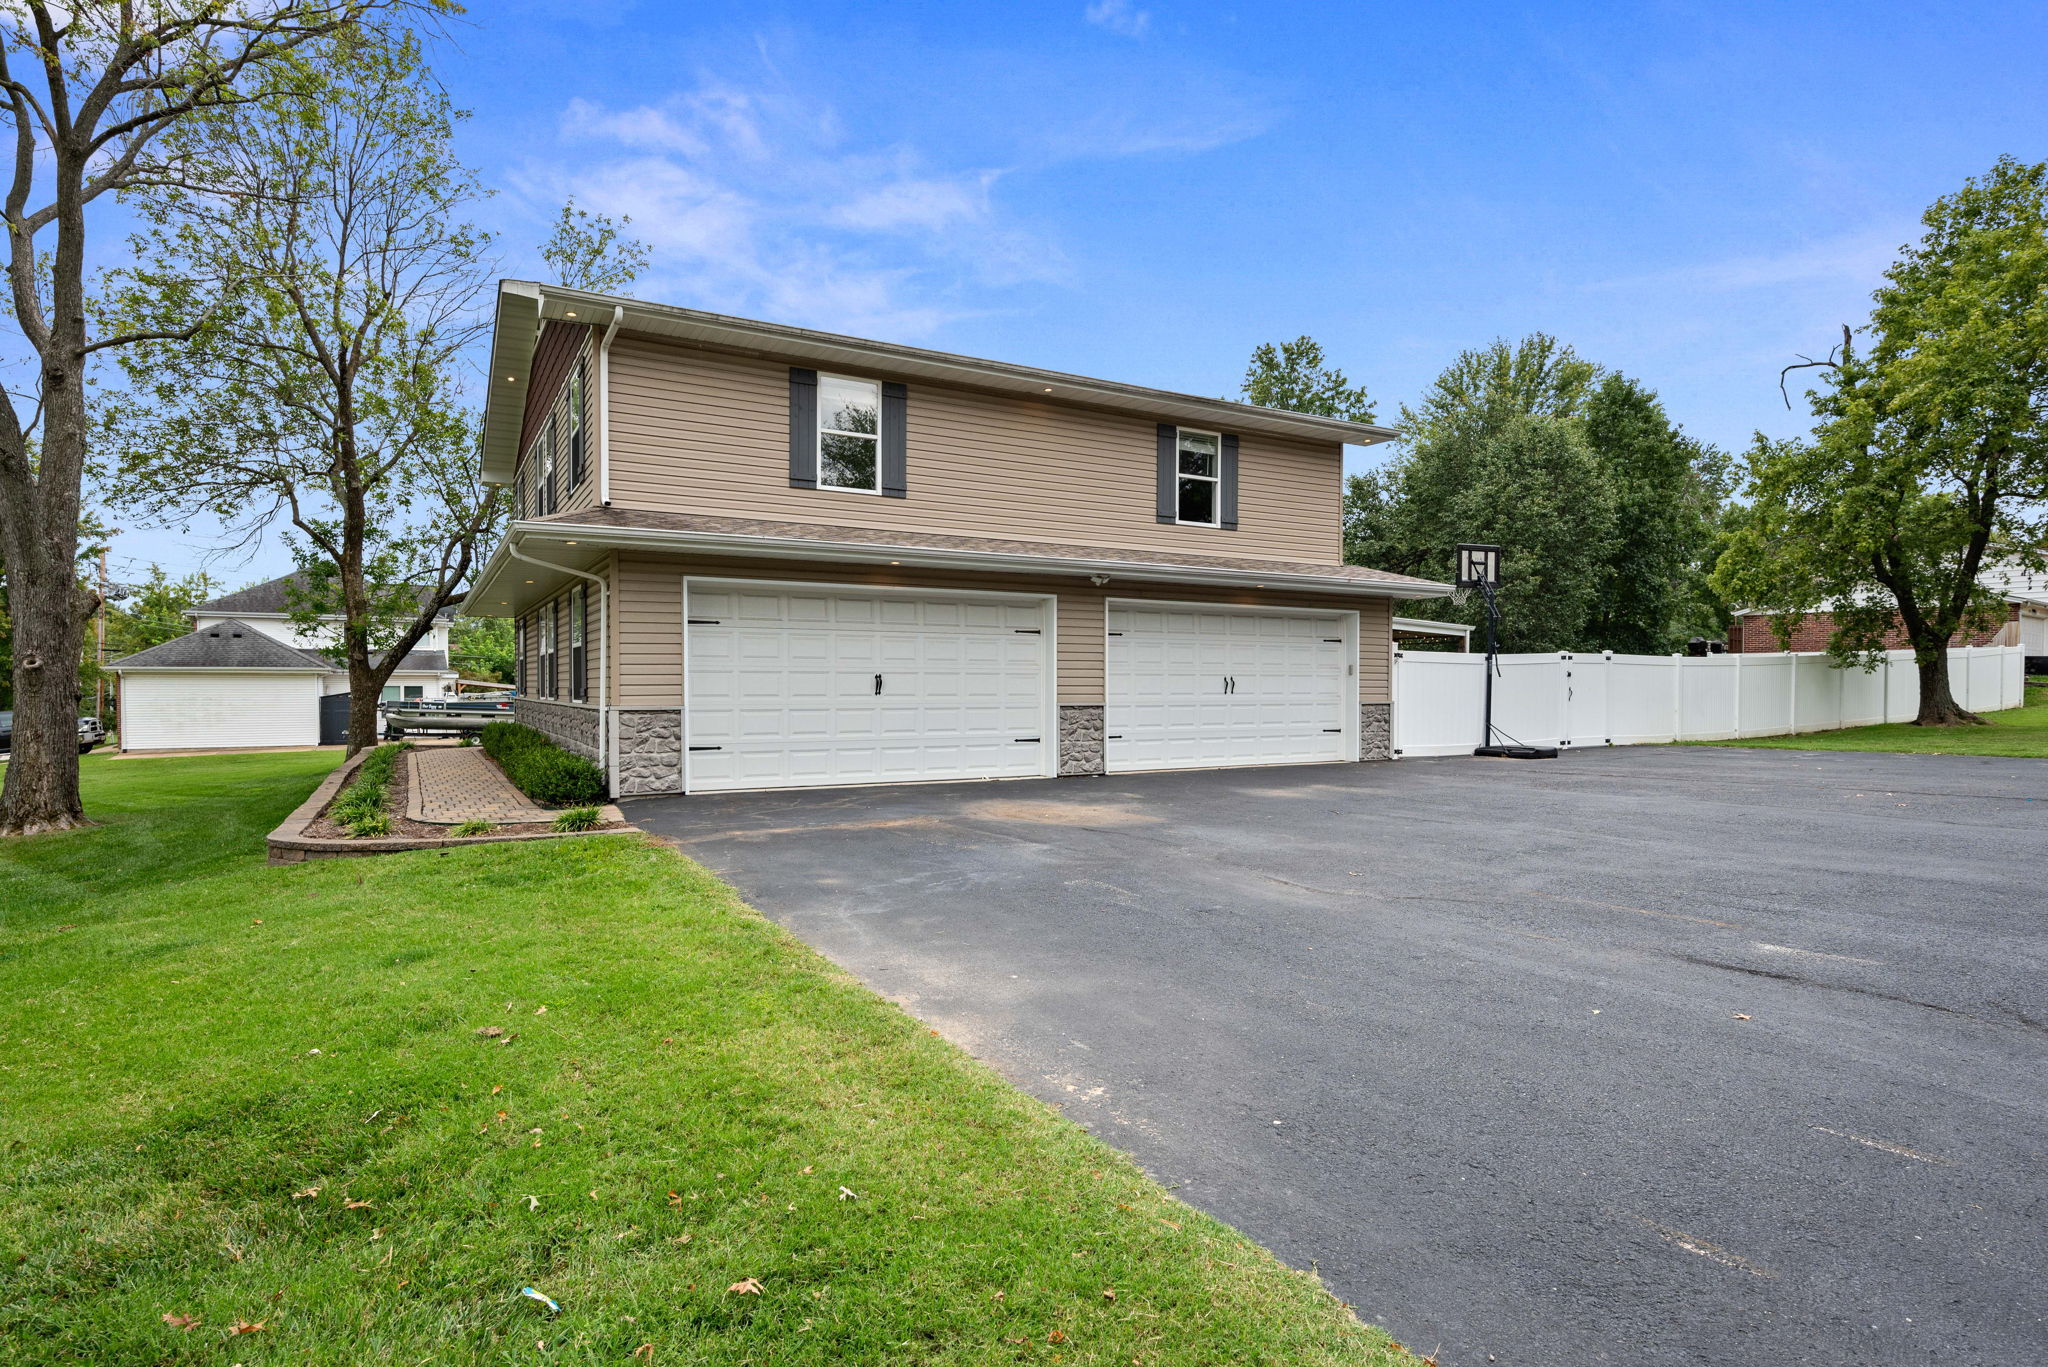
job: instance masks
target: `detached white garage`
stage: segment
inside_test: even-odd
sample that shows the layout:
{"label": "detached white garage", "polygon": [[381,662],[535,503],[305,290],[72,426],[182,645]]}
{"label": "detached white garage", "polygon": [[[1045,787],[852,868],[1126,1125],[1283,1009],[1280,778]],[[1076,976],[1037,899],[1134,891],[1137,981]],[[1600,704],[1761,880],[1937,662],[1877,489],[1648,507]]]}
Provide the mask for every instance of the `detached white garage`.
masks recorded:
{"label": "detached white garage", "polygon": [[1056,763],[1051,596],[884,590],[692,579],[685,584],[686,789],[691,792],[1053,775]]}
{"label": "detached white garage", "polygon": [[122,751],[189,750],[310,746],[320,743],[320,701],[331,665],[315,653],[291,647],[241,622],[224,622],[127,657],[113,666],[120,677],[119,741]]}

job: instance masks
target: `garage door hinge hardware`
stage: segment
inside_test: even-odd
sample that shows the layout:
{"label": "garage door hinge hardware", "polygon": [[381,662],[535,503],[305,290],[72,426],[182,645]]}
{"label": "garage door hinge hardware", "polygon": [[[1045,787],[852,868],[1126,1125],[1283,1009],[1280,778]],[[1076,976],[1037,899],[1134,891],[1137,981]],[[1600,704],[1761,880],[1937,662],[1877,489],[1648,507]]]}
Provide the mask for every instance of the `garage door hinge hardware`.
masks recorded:
{"label": "garage door hinge hardware", "polygon": [[1343,644],[1343,638],[1323,638],[1324,643],[1328,643]]}
{"label": "garage door hinge hardware", "polygon": [[1124,739],[1120,733],[1106,736],[1106,739],[1115,740]]}
{"label": "garage door hinge hardware", "polygon": [[687,619],[686,624],[691,625],[716,625],[720,624],[720,619]]}
{"label": "garage door hinge hardware", "polygon": [[1030,738],[1014,738],[1012,743],[1041,743],[1041,737],[1032,737]]}
{"label": "garage door hinge hardware", "polygon": [[1041,629],[1013,629],[1013,634],[1042,634]]}
{"label": "garage door hinge hardware", "polygon": [[717,751],[722,750],[722,746],[716,745],[693,745],[688,747],[690,751],[694,752],[711,751]]}
{"label": "garage door hinge hardware", "polygon": [[1124,633],[1119,631],[1112,631],[1107,633],[1109,636],[1116,637],[1120,637],[1124,635]]}
{"label": "garage door hinge hardware", "polygon": [[1324,733],[1329,734],[1342,734],[1342,727],[1339,728],[1323,728]]}

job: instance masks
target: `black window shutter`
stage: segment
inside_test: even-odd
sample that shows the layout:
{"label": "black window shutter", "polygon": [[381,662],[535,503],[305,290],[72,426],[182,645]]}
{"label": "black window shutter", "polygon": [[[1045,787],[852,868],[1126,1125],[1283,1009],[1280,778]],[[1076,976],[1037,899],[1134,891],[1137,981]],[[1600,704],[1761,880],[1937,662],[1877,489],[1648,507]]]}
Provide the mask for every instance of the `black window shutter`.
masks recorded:
{"label": "black window shutter", "polygon": [[902,383],[886,382],[881,385],[882,398],[879,440],[879,482],[881,494],[886,497],[903,498],[907,496],[906,476],[907,454],[907,388]]}
{"label": "black window shutter", "polygon": [[817,374],[816,370],[791,367],[789,374],[790,416],[789,451],[789,482],[792,487],[817,488]]}
{"label": "black window shutter", "polygon": [[1174,523],[1178,521],[1178,429],[1174,424],[1159,423],[1157,427],[1157,491],[1156,520],[1161,523]]}
{"label": "black window shutter", "polygon": [[585,420],[587,416],[585,398],[587,380],[584,361],[579,356],[572,381],[571,400],[570,483],[572,489],[580,487],[585,473]]}
{"label": "black window shutter", "polygon": [[1238,525],[1238,494],[1239,440],[1236,434],[1223,433],[1221,437],[1221,454],[1219,488],[1220,499],[1219,524],[1222,529],[1235,530]]}

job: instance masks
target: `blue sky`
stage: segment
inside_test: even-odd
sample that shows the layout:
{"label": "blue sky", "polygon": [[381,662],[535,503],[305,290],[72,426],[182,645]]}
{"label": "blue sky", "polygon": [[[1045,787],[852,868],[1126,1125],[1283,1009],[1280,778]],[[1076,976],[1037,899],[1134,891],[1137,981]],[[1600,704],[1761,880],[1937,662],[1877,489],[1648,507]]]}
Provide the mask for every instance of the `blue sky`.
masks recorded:
{"label": "blue sky", "polygon": [[[465,108],[464,154],[500,192],[487,208],[510,276],[537,273],[536,246],[566,193],[601,211],[630,214],[655,256],[636,293],[649,298],[1190,391],[1232,394],[1253,345],[1308,333],[1376,397],[1386,421],[1463,347],[1541,329],[1653,386],[1688,431],[1729,448],[1805,426],[1777,397],[1777,368],[1865,315],[1869,292],[1928,202],[2005,154],[2048,158],[2048,6],[1875,4],[1203,4],[1134,0],[1017,5],[672,4],[614,0],[479,0],[437,65]],[[197,568],[205,538],[131,531],[116,545],[120,564]],[[275,544],[214,571],[235,583],[287,567]]]}

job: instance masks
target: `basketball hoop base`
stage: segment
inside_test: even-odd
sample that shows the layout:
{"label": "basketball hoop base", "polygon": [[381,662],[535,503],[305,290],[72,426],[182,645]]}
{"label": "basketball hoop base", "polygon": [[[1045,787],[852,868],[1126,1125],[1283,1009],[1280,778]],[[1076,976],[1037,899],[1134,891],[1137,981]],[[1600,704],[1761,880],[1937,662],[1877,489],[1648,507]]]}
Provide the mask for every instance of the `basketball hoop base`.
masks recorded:
{"label": "basketball hoop base", "polygon": [[1484,757],[1518,759],[1554,759],[1559,757],[1559,749],[1552,747],[1516,746],[1484,746],[1476,748],[1474,752],[1475,757]]}

